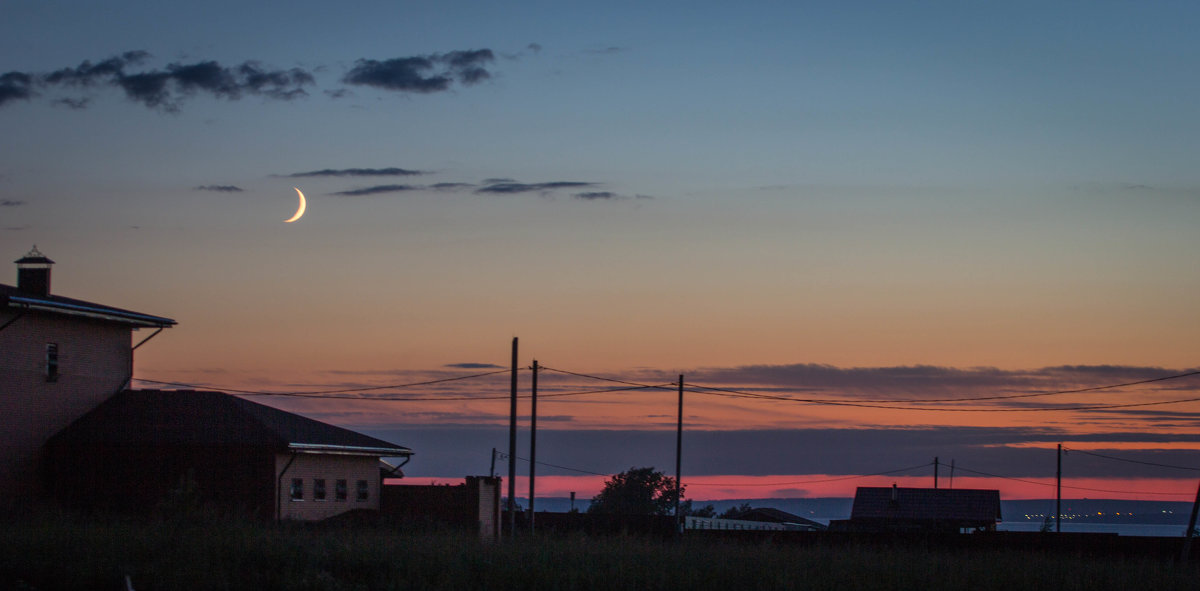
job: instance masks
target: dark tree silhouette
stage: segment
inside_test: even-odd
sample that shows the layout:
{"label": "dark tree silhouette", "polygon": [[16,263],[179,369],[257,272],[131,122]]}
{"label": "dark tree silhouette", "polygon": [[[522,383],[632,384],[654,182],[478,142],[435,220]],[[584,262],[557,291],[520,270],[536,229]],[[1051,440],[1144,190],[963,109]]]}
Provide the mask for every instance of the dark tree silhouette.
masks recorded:
{"label": "dark tree silhouette", "polygon": [[673,515],[677,493],[675,479],[667,476],[651,467],[633,468],[611,477],[605,484],[601,492],[591,500],[588,512],[599,514],[649,515]]}

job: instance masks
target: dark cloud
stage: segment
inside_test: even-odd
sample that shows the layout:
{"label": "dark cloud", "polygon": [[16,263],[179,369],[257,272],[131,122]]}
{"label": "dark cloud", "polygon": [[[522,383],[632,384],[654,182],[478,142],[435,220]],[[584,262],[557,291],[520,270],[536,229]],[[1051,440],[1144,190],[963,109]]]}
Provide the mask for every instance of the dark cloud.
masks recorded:
{"label": "dark cloud", "polygon": [[[1054,429],[966,427],[930,427],[902,429],[817,429],[702,431],[684,431],[683,472],[694,478],[726,474],[757,476],[788,474],[853,475],[886,472],[916,466],[895,476],[932,476],[932,458],[941,458],[943,478],[948,475],[951,458],[959,469],[958,476],[975,476],[966,470],[1011,478],[1051,478],[1056,470],[1056,443],[1096,446],[1090,435],[1078,436]],[[675,431],[669,430],[538,429],[539,449],[549,450],[541,461],[589,472],[615,473],[633,466],[670,466],[674,463]],[[420,450],[423,463],[413,469],[430,476],[461,476],[487,467],[489,448],[506,449],[508,430],[494,423],[470,425],[471,419],[457,416],[457,423],[432,427],[415,418],[402,424],[361,429],[372,435]],[[1064,471],[1071,478],[1194,478],[1195,472],[1106,459],[1069,451],[1064,458]],[[1100,450],[1094,452],[1131,461],[1195,467],[1194,451],[1170,449]],[[1132,433],[1108,438],[1103,441],[1131,441],[1149,444],[1200,440],[1200,436],[1189,434]],[[547,467],[538,474],[569,475],[571,471]],[[518,447],[527,450],[528,433],[518,433]],[[479,416],[480,421],[495,421],[493,416]]]}
{"label": "dark cloud", "polygon": [[326,169],[288,174],[284,176],[296,178],[309,177],[340,177],[379,176],[408,176],[428,174],[424,171],[404,169],[397,167],[390,167],[388,168],[359,168],[337,169]]}
{"label": "dark cloud", "polygon": [[[103,87],[119,87],[129,99],[149,107],[171,112],[177,111],[184,97],[202,93],[229,100],[241,99],[244,95],[256,95],[278,100],[290,100],[307,94],[303,87],[316,82],[311,74],[303,69],[270,70],[251,60],[232,67],[226,67],[215,61],[202,61],[190,64],[172,63],[164,69],[129,72],[131,68],[139,65],[151,57],[146,51],[131,51],[96,63],[85,61],[78,66],[59,69],[45,74],[13,72],[0,76],[0,105],[12,100],[28,99],[34,95],[34,87],[91,89]],[[58,98],[55,103],[78,109],[86,107],[90,102],[85,98]]]}
{"label": "dark cloud", "polygon": [[243,192],[243,190],[239,187],[231,185],[204,185],[195,187],[194,190],[200,191],[223,192],[229,193],[232,192]]}
{"label": "dark cloud", "polygon": [[[1147,380],[1194,371],[1156,367],[1103,365],[1097,366],[1056,366],[1030,370],[1004,370],[989,367],[961,368],[933,366],[910,366],[845,368],[819,364],[792,364],[788,365],[757,365],[728,368],[703,368],[689,372],[689,377],[699,382],[751,384],[803,392],[825,392],[862,393],[874,396],[910,397],[917,393],[933,397],[960,391],[973,392],[984,390],[997,394],[1059,390]],[[1189,388],[1200,387],[1194,378]]]}
{"label": "dark cloud", "polygon": [[556,182],[534,183],[530,184],[513,182],[496,182],[477,189],[475,193],[511,194],[533,192],[547,192],[559,189],[582,188],[594,186],[598,183],[569,181],[558,181]]}
{"label": "dark cloud", "polygon": [[453,191],[473,187],[475,186],[469,183],[447,182],[437,183],[428,186],[428,188],[439,191]]}
{"label": "dark cloud", "polygon": [[449,90],[455,81],[464,85],[472,85],[490,78],[491,74],[484,66],[494,60],[494,53],[488,49],[479,49],[390,59],[386,60],[360,59],[355,62],[355,66],[341,80],[347,84],[368,86],[401,92],[432,93]]}
{"label": "dark cloud", "polygon": [[526,48],[534,53],[538,53],[542,50],[542,46],[537,43],[530,43]]}
{"label": "dark cloud", "polygon": [[573,197],[584,200],[610,200],[623,198],[616,193],[605,191],[599,192],[589,192],[575,193]]}
{"label": "dark cloud", "polygon": [[4,199],[0,201],[0,207],[13,207],[22,206],[26,204],[26,202],[22,200],[16,200]]}
{"label": "dark cloud", "polygon": [[11,71],[0,75],[0,106],[12,101],[19,100],[29,100],[34,96],[33,85],[34,78],[30,74],[22,72]]}
{"label": "dark cloud", "polygon": [[331,195],[342,196],[360,196],[387,193],[402,192],[419,190],[423,187],[416,185],[388,184],[390,185],[380,185],[331,193]]}
{"label": "dark cloud", "polygon": [[461,363],[447,364],[443,367],[467,369],[502,369],[504,366],[488,363],[465,362]]}

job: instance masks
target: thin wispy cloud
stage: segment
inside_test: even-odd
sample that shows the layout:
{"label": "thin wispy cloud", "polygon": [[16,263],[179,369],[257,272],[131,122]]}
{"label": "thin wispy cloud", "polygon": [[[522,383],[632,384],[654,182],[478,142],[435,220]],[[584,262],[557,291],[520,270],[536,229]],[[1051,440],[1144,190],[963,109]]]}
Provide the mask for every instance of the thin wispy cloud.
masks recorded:
{"label": "thin wispy cloud", "polygon": [[415,191],[424,188],[418,185],[388,184],[354,189],[331,193],[331,195],[340,196],[361,196],[390,193]]}
{"label": "thin wispy cloud", "polygon": [[200,191],[219,192],[230,193],[239,192],[243,192],[242,188],[232,185],[202,185],[194,188],[194,190]]}
{"label": "thin wispy cloud", "polygon": [[490,363],[466,362],[460,363],[445,364],[443,367],[463,369],[503,369],[502,366]]}
{"label": "thin wispy cloud", "polygon": [[596,191],[594,192],[583,192],[572,194],[573,198],[586,201],[613,201],[635,199],[651,199],[651,196],[639,194],[634,196],[630,196],[608,191]]}
{"label": "thin wispy cloud", "polygon": [[362,168],[328,169],[292,173],[284,176],[292,178],[321,177],[357,177],[380,176],[411,176],[427,174],[426,171],[407,169],[396,167],[389,167],[385,168]]}
{"label": "thin wispy cloud", "polygon": [[502,182],[496,182],[477,189],[475,193],[510,194],[537,192],[545,193],[560,189],[569,189],[594,187],[598,183],[571,181],[556,181],[554,182],[532,183]]}
{"label": "thin wispy cloud", "polygon": [[15,200],[5,199],[0,201],[0,207],[16,207],[25,205],[28,202],[21,200]]}

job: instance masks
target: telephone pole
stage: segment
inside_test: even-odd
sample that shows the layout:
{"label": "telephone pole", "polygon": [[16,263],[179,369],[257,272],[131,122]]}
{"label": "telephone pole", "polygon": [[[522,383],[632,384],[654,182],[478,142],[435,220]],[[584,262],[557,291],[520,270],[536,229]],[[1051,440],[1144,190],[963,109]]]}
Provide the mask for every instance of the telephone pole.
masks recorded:
{"label": "telephone pole", "polygon": [[1061,504],[1062,472],[1062,445],[1060,442],[1057,446],[1056,490],[1056,533],[1061,533]]}
{"label": "telephone pole", "polygon": [[510,401],[509,443],[508,464],[508,500],[507,507],[509,514],[510,536],[516,537],[516,512],[515,495],[516,459],[517,407],[518,337],[513,337],[512,346]]}
{"label": "telephone pole", "polygon": [[529,525],[530,533],[534,533],[535,525],[535,481],[536,457],[537,411],[537,384],[539,368],[538,361],[534,360],[532,365],[531,384],[531,411],[530,444],[529,487]]}
{"label": "telephone pole", "polygon": [[684,376],[679,374],[678,395],[677,442],[675,469],[676,486],[675,495],[675,515],[677,530],[677,534],[682,534],[683,524],[682,518],[680,514],[681,496],[682,492],[681,481],[681,454],[682,444],[683,410]]}

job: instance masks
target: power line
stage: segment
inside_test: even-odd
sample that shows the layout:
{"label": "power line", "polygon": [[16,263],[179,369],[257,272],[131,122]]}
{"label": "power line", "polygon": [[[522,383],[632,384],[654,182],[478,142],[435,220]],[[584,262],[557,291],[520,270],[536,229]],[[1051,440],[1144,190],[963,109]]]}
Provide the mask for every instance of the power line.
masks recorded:
{"label": "power line", "polygon": [[[699,394],[737,398],[744,398],[783,401],[817,405],[898,410],[937,412],[1048,412],[1115,409],[1186,403],[1200,401],[1200,398],[1191,398],[1152,402],[1118,404],[1020,408],[967,408],[925,407],[828,400],[820,399],[796,398],[755,393],[691,384],[688,391]],[[1173,379],[1184,376],[1179,375],[1164,379]]]}
{"label": "power line", "polygon": [[[590,475],[603,476],[607,477],[613,474],[595,472],[574,468],[548,463],[539,461],[535,461],[534,464],[566,470]],[[496,456],[506,458],[510,457],[506,453],[497,451]],[[513,456],[515,459],[527,462],[531,462],[529,459],[518,456]]]}
{"label": "power line", "polygon": [[1130,463],[1158,467],[1195,471],[1200,471],[1200,468],[1165,464],[1135,460],[1106,455],[1077,449],[1069,449],[1064,446],[1063,451],[1068,451],[1088,455],[1105,459]]}
{"label": "power line", "polygon": [[841,481],[858,479],[870,477],[888,475],[915,470],[933,465],[934,463],[930,462],[925,464],[894,470],[869,474],[848,476],[823,479],[769,483],[718,483],[688,482],[687,485],[692,486],[760,486],[764,487],[769,486],[778,486],[821,483]]}
{"label": "power line", "polygon": [[512,369],[501,369],[496,371],[411,383],[334,390],[316,391],[299,391],[285,392],[245,390],[174,382],[160,381],[141,378],[132,378],[137,381],[157,384],[208,390],[239,394],[273,396],[291,396],[335,394],[405,388],[478,378],[503,373],[510,373]]}
{"label": "power line", "polygon": [[[1062,488],[1092,492],[1097,492],[1132,495],[1153,495],[1176,496],[1189,496],[1193,493],[1175,492],[1141,491],[1127,491],[1103,489],[1063,485]],[[1010,477],[973,470],[965,468],[960,465],[955,469],[983,476],[1043,486],[1057,486],[1053,483],[1041,482],[1025,479]]]}

